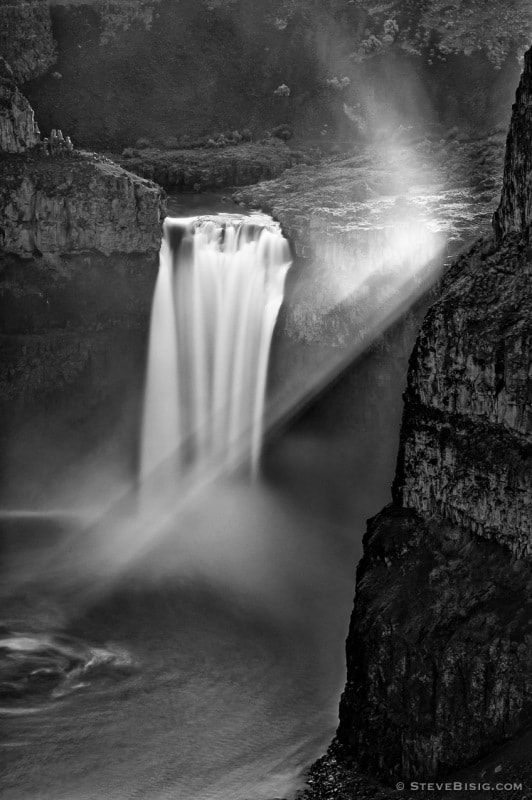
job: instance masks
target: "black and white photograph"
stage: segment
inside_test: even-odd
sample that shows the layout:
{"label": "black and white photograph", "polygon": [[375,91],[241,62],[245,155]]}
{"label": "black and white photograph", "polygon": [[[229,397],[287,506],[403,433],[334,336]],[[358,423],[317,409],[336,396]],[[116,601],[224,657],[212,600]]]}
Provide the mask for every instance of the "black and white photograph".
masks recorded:
{"label": "black and white photograph", "polygon": [[0,797],[4,800],[532,800],[532,0],[0,0]]}

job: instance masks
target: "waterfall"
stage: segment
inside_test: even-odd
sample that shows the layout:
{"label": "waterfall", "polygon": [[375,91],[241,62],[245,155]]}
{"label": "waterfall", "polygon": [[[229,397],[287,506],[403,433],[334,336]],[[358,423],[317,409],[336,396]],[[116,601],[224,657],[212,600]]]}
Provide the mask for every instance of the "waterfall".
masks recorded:
{"label": "waterfall", "polygon": [[269,354],[274,327],[283,298],[285,278],[291,263],[289,247],[277,224],[263,216],[214,216],[165,220],[158,275],[152,306],[141,447],[140,473],[143,479],[160,465],[172,459],[180,470],[216,462],[229,471],[245,461],[256,474],[261,447]]}

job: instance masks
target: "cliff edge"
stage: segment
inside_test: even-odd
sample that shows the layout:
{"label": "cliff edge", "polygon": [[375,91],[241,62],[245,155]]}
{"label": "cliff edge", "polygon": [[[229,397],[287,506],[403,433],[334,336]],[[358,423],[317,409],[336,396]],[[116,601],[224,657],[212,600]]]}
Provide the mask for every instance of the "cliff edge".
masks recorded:
{"label": "cliff edge", "polygon": [[347,643],[347,684],[341,701],[337,748],[344,758],[354,759],[360,768],[386,780],[433,777],[472,762],[532,724],[532,385],[529,378],[532,373],[532,245],[529,238],[532,221],[532,50],[528,51],[507,143],[503,195],[494,219],[494,237],[480,242],[452,266],[444,280],[441,298],[427,313],[410,362],[393,503],[369,522],[364,542],[364,556],[358,568],[356,598]]}
{"label": "cliff edge", "polygon": [[[52,148],[41,139],[32,108],[15,83],[15,72],[0,58],[0,318],[0,340],[2,407],[9,418],[23,405],[77,382],[80,375],[101,361],[126,329],[138,328],[140,361],[157,267],[162,223],[165,213],[165,193],[153,183],[133,175],[107,159],[90,152]],[[98,373],[94,368],[89,391],[99,392]]]}

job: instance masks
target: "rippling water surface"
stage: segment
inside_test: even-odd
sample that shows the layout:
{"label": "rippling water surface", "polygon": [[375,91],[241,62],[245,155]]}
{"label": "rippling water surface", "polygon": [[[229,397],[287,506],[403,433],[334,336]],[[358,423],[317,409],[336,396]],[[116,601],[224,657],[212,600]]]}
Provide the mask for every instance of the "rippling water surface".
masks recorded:
{"label": "rippling water surface", "polygon": [[74,519],[20,515],[2,518],[3,565],[10,577],[4,583],[3,628],[0,634],[3,798],[73,800],[84,798],[244,798],[266,800],[287,795],[300,783],[302,770],[324,749],[335,729],[338,697],[343,680],[343,646],[353,590],[354,552],[347,532],[309,516],[273,490],[226,486],[208,491],[217,517],[202,503],[188,511],[168,536],[120,573],[112,584],[90,592],[90,572],[84,591],[78,592],[72,580],[72,567],[93,556],[90,535]]}

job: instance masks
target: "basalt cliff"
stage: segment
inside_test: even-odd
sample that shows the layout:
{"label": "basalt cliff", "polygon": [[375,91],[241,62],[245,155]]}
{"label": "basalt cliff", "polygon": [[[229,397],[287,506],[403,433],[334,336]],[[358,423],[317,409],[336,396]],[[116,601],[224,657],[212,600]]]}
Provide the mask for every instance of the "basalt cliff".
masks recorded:
{"label": "basalt cliff", "polygon": [[[135,390],[139,394],[150,304],[156,274],[162,222],[165,212],[164,194],[159,187],[90,152],[76,150],[50,153],[41,141],[31,108],[15,82],[15,74],[4,61],[0,78],[0,298],[1,318],[0,337],[3,461],[7,472],[14,443],[11,433],[38,408],[47,415],[47,425],[53,429],[52,416],[59,403],[65,402],[79,413],[79,420],[70,420],[76,430],[87,417],[87,409],[105,408],[112,425],[112,399],[136,373]],[[36,450],[30,460],[38,461]]]}
{"label": "basalt cliff", "polygon": [[388,782],[447,774],[474,761],[530,727],[532,720],[532,530],[532,358],[532,246],[530,235],[532,220],[532,49],[527,53],[508,138],[502,198],[494,219],[494,232],[454,263],[444,276],[440,298],[428,311],[410,360],[399,454],[391,504],[369,521],[364,543],[364,555],[358,569],[355,604],[347,642],[347,683],[342,697],[335,752],[342,759]]}

